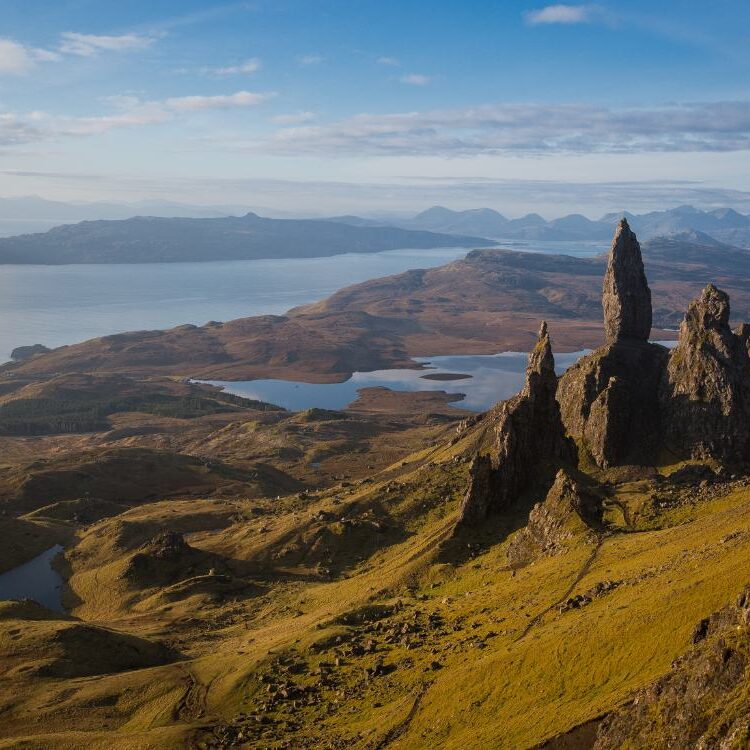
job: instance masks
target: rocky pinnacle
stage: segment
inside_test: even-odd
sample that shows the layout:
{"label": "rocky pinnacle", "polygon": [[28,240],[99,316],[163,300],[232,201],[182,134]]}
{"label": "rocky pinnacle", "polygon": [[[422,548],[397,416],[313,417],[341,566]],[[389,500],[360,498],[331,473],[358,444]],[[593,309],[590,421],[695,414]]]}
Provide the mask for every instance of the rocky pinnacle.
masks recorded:
{"label": "rocky pinnacle", "polygon": [[545,494],[554,479],[554,474],[560,463],[576,464],[575,445],[566,439],[556,398],[557,379],[554,368],[554,360],[546,323],[542,323],[536,345],[529,357],[524,388],[518,395],[500,404],[496,413],[496,432],[493,460],[479,455],[472,466],[470,484],[460,510],[458,526],[475,525],[492,513],[501,512],[514,504],[535,485],[543,487]]}
{"label": "rocky pinnacle", "polygon": [[614,236],[604,282],[602,299],[606,337],[609,344],[624,339],[647,341],[651,330],[652,320],[651,294],[645,275],[640,246],[635,234],[630,230],[627,220],[623,218],[620,222]]}
{"label": "rocky pinnacle", "polygon": [[553,398],[557,387],[557,377],[555,373],[555,364],[546,321],[542,321],[536,344],[529,357],[526,372],[526,381],[522,393],[527,396],[537,394],[542,390],[545,394],[545,398]]}

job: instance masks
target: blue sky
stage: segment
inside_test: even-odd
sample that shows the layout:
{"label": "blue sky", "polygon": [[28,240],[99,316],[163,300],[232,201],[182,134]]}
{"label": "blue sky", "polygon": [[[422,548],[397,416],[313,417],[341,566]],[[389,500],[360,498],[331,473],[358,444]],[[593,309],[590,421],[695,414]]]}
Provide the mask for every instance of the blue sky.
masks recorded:
{"label": "blue sky", "polygon": [[750,212],[750,5],[746,0],[550,4],[515,1],[261,0],[245,2],[62,0],[3,0],[0,34],[0,196],[35,194],[69,200],[162,198],[197,203],[229,203],[299,214],[420,210],[436,202],[458,207],[489,205],[513,216],[531,209],[552,217],[575,209],[591,214],[624,207],[640,210],[688,202],[704,205],[730,204]]}

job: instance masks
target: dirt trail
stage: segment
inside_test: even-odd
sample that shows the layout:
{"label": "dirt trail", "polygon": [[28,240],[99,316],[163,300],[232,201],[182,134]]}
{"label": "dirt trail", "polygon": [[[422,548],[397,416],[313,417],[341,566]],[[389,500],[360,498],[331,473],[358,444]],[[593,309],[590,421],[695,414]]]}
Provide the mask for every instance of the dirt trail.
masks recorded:
{"label": "dirt trail", "polygon": [[176,707],[175,713],[180,720],[188,722],[203,717],[206,711],[206,695],[209,688],[199,681],[192,672],[185,670],[185,676],[187,684],[185,692]]}
{"label": "dirt trail", "polygon": [[414,700],[412,707],[407,715],[403,720],[387,731],[385,735],[373,746],[372,750],[381,750],[391,744],[405,733],[416,714],[423,698],[427,691],[430,685],[428,683],[422,685]]}
{"label": "dirt trail", "polygon": [[574,579],[562,595],[558,599],[532,618],[518,637],[514,640],[514,644],[520,641],[527,636],[530,631],[542,620],[544,616],[567,599],[578,584],[589,571],[599,552],[604,540],[604,535],[598,535],[596,545]]}

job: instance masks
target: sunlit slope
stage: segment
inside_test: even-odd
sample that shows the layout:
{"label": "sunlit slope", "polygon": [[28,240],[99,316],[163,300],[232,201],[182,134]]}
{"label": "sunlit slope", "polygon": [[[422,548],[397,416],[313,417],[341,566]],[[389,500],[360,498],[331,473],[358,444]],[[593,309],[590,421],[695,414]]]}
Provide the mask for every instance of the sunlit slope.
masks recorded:
{"label": "sunlit slope", "polygon": [[[508,533],[524,524],[524,511],[476,537],[454,540],[453,526],[468,474],[468,460],[492,433],[492,415],[448,441],[422,450],[362,481],[346,482],[329,490],[268,500],[172,500],[145,505],[84,528],[67,556],[74,614],[107,629],[171,649],[177,659],[160,667],[110,672],[93,677],[23,679],[1,691],[5,737],[29,736],[28,711],[35,711],[37,738],[27,747],[176,747],[403,748],[527,748],[614,709],[637,689],[667,671],[672,660],[687,650],[695,623],[733,599],[750,577],[750,491],[740,480],[716,485],[709,491],[683,489],[673,507],[650,507],[647,531],[626,523],[617,505],[608,510],[610,525],[602,534],[573,536],[562,552],[513,572],[507,562]],[[133,575],[135,556],[161,554],[152,541],[165,530],[182,534],[190,550],[177,550],[157,577]],[[641,479],[612,494],[613,500],[646,497],[648,489]]]}

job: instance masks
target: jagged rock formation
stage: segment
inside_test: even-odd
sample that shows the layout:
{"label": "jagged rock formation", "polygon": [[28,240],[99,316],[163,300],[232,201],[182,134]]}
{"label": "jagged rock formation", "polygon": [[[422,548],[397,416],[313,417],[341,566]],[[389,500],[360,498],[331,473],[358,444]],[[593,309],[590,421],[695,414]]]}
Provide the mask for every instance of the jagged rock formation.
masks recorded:
{"label": "jagged rock formation", "polygon": [[746,669],[750,660],[750,640],[747,627],[750,620],[750,586],[737,599],[736,605],[728,607],[701,621],[692,636],[696,647],[675,661],[669,673],[638,693],[628,705],[605,718],[598,729],[594,750],[613,750],[625,747],[717,749],[746,748],[750,739],[750,708],[747,697],[750,686]]}
{"label": "jagged rock formation", "polygon": [[598,466],[603,468],[626,464],[654,464],[665,446],[680,458],[710,458],[733,462],[745,460],[750,453],[750,429],[747,425],[750,414],[750,326],[742,325],[733,333],[729,327],[729,301],[727,295],[709,284],[698,299],[691,303],[681,329],[679,345],[671,352],[647,341],[651,323],[651,299],[637,240],[624,219],[617,229],[610,254],[602,298],[607,344],[580,360],[561,377],[557,395],[564,425],[568,433],[580,439]]}
{"label": "jagged rock formation", "polygon": [[500,405],[496,433],[495,454],[492,458],[478,457],[472,467],[472,480],[460,510],[459,525],[477,524],[489,514],[509,507],[537,481],[543,482],[548,474],[547,489],[560,462],[575,461],[575,449],[565,435],[556,398],[557,379],[547,325],[543,322],[540,329],[537,343],[529,358],[524,388],[518,395]]}
{"label": "jagged rock formation", "polygon": [[600,528],[602,520],[602,507],[600,498],[589,489],[574,479],[566,469],[560,469],[544,501],[535,505],[530,513],[527,526],[516,534],[509,545],[507,556],[511,567],[520,567],[542,554],[555,554],[564,550],[566,541],[583,534],[592,534],[592,530]]}
{"label": "jagged rock formation", "polygon": [[659,433],[658,398],[661,375],[667,353],[663,347],[648,343],[652,317],[651,294],[647,283],[639,243],[624,218],[617,228],[610,252],[604,283],[602,299],[607,344],[582,359],[567,371],[560,381],[557,395],[564,424],[568,433],[581,439],[597,464],[602,467],[631,463],[644,463],[652,460],[658,448]]}
{"label": "jagged rock formation", "polygon": [[705,458],[713,457],[723,461],[735,462],[747,459],[750,454],[750,430],[747,425],[750,414],[750,360],[744,335],[745,325],[737,335],[729,327],[730,306],[728,295],[709,283],[698,297],[691,302],[681,327],[678,345],[671,353],[662,383],[662,416],[665,445],[680,457]]}
{"label": "jagged rock formation", "polygon": [[651,330],[652,318],[651,293],[647,283],[639,244],[635,234],[630,229],[627,221],[624,217],[619,224],[614,237],[610,252],[608,265],[604,280],[602,300],[604,310],[605,332],[608,342],[613,343],[622,339],[632,339],[640,341],[647,341]]}

